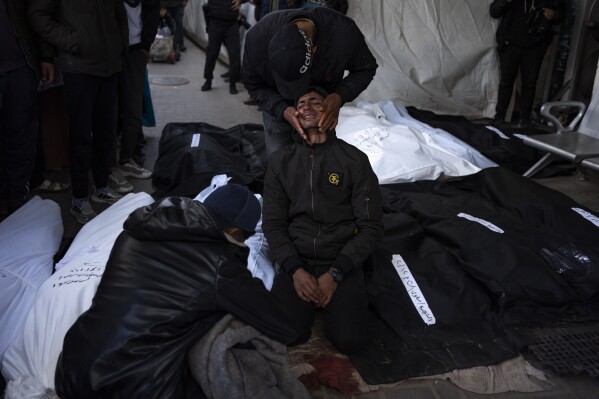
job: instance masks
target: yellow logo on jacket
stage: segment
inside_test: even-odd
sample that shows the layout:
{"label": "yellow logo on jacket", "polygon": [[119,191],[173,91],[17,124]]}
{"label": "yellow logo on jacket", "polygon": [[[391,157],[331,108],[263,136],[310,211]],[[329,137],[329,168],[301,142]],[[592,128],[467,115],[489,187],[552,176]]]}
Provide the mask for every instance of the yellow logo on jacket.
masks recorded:
{"label": "yellow logo on jacket", "polygon": [[341,179],[339,174],[332,172],[330,174],[329,172],[328,180],[330,184],[337,186],[341,183]]}

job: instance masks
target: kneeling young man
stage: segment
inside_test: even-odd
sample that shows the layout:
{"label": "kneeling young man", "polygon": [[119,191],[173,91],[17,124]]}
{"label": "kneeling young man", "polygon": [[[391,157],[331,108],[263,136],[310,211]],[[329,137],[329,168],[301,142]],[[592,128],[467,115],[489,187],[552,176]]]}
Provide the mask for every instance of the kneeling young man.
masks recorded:
{"label": "kneeling young man", "polygon": [[308,341],[317,308],[323,308],[328,338],[340,352],[351,353],[360,349],[364,342],[367,324],[367,299],[361,264],[375,249],[383,234],[381,199],[377,178],[366,155],[355,147],[337,138],[334,131],[320,133],[318,126],[322,113],[321,106],[326,94],[322,88],[312,87],[297,102],[298,118],[308,138],[306,142],[295,132],[294,143],[275,152],[270,157],[264,185],[263,228],[275,261],[281,267],[274,280],[272,292],[297,320],[299,327],[297,344]]}

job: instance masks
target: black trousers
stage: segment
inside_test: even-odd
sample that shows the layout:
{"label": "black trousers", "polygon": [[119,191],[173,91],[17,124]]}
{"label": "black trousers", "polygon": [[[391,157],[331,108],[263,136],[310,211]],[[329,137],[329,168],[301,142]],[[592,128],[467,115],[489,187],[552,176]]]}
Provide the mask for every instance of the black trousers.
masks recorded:
{"label": "black trousers", "polygon": [[143,105],[144,88],[147,58],[142,49],[138,49],[127,53],[122,57],[122,70],[119,76],[119,107],[122,114],[122,130],[120,156],[120,162],[128,161],[133,156],[135,151],[141,144],[143,137],[142,123]]}
{"label": "black trousers", "polygon": [[180,5],[179,6],[167,7],[167,11],[173,18],[175,22],[174,43],[176,50],[180,49],[184,44],[184,36],[183,19],[185,7],[186,6]]}
{"label": "black trousers", "polygon": [[211,19],[208,25],[208,45],[206,53],[206,59],[204,71],[204,78],[207,80],[212,80],[216,61],[220,51],[221,45],[224,44],[229,56],[229,75],[230,82],[235,82],[239,80],[240,70],[240,46],[239,27],[236,21],[232,22]]}
{"label": "black trousers", "polygon": [[0,196],[5,197],[10,211],[21,205],[29,190],[29,180],[33,169],[36,152],[36,142],[38,131],[38,109],[37,90],[38,82],[32,69],[27,65],[4,74],[0,73]]}
{"label": "black trousers", "polygon": [[[347,274],[342,282],[338,284],[337,288],[329,304],[322,309],[324,313],[326,336],[339,351],[346,354],[354,353],[363,348],[366,338],[368,319],[368,302],[362,269]],[[294,315],[299,329],[298,340],[291,345],[296,345],[306,342],[310,337],[316,313],[319,309],[315,307],[313,303],[306,302],[300,299],[295,290],[292,277],[282,269],[275,277],[271,293],[286,309],[288,313]],[[305,266],[304,269],[317,278],[328,270],[330,266]]]}
{"label": "black trousers", "polygon": [[90,168],[92,173],[96,188],[107,187],[111,156],[114,150],[117,112],[117,93],[118,73],[107,77],[94,76],[86,74],[68,73],[63,72],[69,122],[69,155],[71,179],[74,198],[83,198],[88,196],[89,178]]}
{"label": "black trousers", "polygon": [[536,45],[528,48],[508,45],[498,50],[500,66],[500,80],[495,119],[500,120],[504,120],[512,95],[515,80],[519,70],[521,77],[520,120],[528,120],[532,110],[537,82],[544,55],[547,47],[543,41]]}

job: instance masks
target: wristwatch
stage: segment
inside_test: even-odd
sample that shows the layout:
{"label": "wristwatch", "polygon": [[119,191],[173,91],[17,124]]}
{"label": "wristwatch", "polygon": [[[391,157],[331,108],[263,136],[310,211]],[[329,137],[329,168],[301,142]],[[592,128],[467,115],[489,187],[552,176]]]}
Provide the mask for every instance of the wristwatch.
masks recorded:
{"label": "wristwatch", "polygon": [[340,270],[333,267],[331,267],[330,269],[329,267],[328,273],[332,276],[335,281],[335,282],[340,283],[342,280],[343,282],[343,274]]}

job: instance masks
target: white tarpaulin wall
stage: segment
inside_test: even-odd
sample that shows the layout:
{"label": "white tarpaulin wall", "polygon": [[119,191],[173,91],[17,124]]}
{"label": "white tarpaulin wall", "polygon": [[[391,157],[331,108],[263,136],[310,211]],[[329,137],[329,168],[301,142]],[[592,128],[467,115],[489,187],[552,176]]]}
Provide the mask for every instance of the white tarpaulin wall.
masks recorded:
{"label": "white tarpaulin wall", "polygon": [[405,106],[413,106],[441,113],[458,114],[468,117],[493,117],[499,79],[498,63],[496,53],[495,31],[498,21],[491,18],[489,14],[490,0],[370,0],[366,1],[350,1],[348,16],[353,18],[364,34],[367,42],[379,65],[375,79],[359,99],[374,102],[390,99]]}

